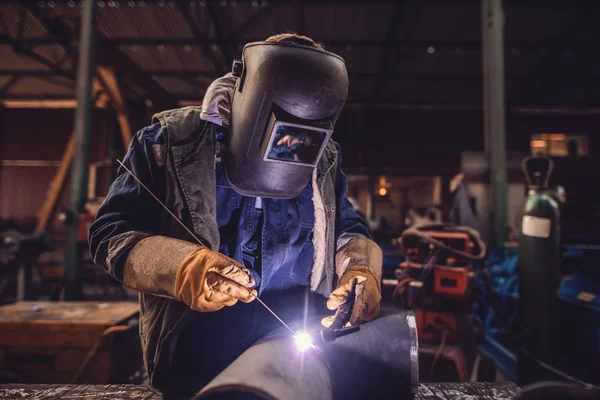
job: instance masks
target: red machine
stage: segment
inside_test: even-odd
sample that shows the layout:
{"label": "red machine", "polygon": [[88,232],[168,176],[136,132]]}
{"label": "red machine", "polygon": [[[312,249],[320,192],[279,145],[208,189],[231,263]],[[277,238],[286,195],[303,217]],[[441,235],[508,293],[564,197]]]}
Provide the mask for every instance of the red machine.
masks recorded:
{"label": "red machine", "polygon": [[483,258],[485,250],[476,231],[469,228],[444,225],[429,226],[406,230],[402,238],[402,243],[407,260],[401,264],[398,272],[399,283],[393,293],[394,301],[403,308],[415,309],[419,335],[424,338],[439,339],[445,331],[446,339],[452,341],[457,339],[457,315],[469,313],[472,305],[473,285],[474,278],[473,263]]}
{"label": "red machine", "polygon": [[407,260],[402,262],[397,272],[399,282],[393,293],[393,300],[401,308],[407,308],[415,311],[420,344],[420,354],[432,356],[431,366],[428,373],[430,382],[433,378],[436,364],[440,357],[453,365],[459,381],[466,381],[468,377],[468,366],[463,350],[459,343],[460,332],[467,315],[471,312],[474,293],[474,263],[482,260],[485,254],[485,246],[481,241],[477,232],[467,227],[440,224],[410,228],[402,234],[402,244]]}

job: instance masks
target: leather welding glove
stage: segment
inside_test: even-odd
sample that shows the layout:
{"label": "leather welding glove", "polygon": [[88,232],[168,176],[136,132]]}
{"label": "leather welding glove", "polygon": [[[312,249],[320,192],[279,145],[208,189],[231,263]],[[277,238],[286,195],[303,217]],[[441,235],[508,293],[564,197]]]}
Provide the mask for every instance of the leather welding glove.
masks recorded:
{"label": "leather welding glove", "polygon": [[123,273],[123,285],[138,291],[176,299],[188,305],[191,309],[201,312],[210,312],[219,310],[226,306],[232,306],[240,300],[247,303],[252,301],[256,295],[256,291],[251,289],[255,283],[248,270],[236,261],[222,254],[189,242],[158,235],[148,237],[138,242],[131,250],[125,262]]}
{"label": "leather welding glove", "polygon": [[186,304],[196,311],[205,312],[216,311],[226,306],[232,306],[240,300],[246,303],[252,302],[256,295],[256,291],[250,288],[255,284],[248,270],[236,261],[217,252],[205,248],[201,248],[187,256],[179,267],[175,283],[175,293],[178,299]]}
{"label": "leather welding glove", "polygon": [[[336,289],[331,293],[327,302],[327,307],[331,310],[336,310],[348,297],[351,291],[352,283],[353,278],[357,278],[356,296],[351,316],[349,322],[350,325],[356,325],[376,318],[380,311],[381,293],[380,283],[371,269],[367,267],[359,266],[355,266],[348,269],[340,278]],[[328,327],[332,324],[334,315],[323,318],[321,322],[323,326]]]}

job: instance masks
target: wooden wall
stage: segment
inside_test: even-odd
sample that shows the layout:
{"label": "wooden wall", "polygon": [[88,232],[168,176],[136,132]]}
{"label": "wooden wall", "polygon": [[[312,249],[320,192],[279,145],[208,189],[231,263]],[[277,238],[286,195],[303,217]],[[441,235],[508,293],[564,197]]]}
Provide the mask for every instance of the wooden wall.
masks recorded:
{"label": "wooden wall", "polygon": [[[0,148],[0,159],[10,165],[0,165],[0,219],[6,224],[16,223],[18,225],[24,224],[30,227],[45,199],[49,184],[57,169],[57,166],[12,166],[9,162],[17,160],[60,161],[67,142],[73,128],[74,109],[45,109],[41,110],[21,109],[5,109],[0,111],[3,115],[2,122],[2,138]],[[90,152],[90,162],[98,162],[104,160],[107,153],[108,133],[112,126],[113,116],[111,111],[106,109],[97,109],[94,114],[93,129]],[[59,203],[65,206],[67,190],[65,190]]]}

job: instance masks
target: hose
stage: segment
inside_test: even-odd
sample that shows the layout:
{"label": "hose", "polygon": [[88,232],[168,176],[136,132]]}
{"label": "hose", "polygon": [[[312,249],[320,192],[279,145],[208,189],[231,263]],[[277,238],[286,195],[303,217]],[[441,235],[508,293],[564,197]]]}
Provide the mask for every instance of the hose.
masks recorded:
{"label": "hose", "polygon": [[[460,257],[475,261],[480,261],[484,259],[486,254],[486,245],[481,239],[479,234],[476,230],[466,226],[456,226],[449,224],[433,224],[429,225],[424,225],[407,229],[403,232],[402,236],[403,244],[407,236],[416,237],[427,243],[431,244],[438,248]],[[475,242],[479,249],[479,253],[475,255],[454,249],[448,246],[444,243],[432,237],[424,231],[433,231],[453,232],[460,232],[468,234],[471,239]]]}

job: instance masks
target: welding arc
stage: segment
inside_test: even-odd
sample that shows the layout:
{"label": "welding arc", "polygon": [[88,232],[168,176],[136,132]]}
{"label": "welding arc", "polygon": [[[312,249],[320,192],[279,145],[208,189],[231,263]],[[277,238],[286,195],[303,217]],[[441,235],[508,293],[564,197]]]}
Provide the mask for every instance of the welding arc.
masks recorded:
{"label": "welding arc", "polygon": [[[175,215],[174,215],[162,201],[134,175],[134,173],[127,168],[121,161],[117,159],[116,160],[123,169],[133,177],[136,182],[142,186],[165,210],[198,242],[198,244],[204,248],[207,248],[194,233]],[[244,286],[240,285],[241,286],[248,290],[251,295],[268,311],[286,328],[295,336],[296,332],[290,327],[269,307],[255,294],[250,290]]]}

